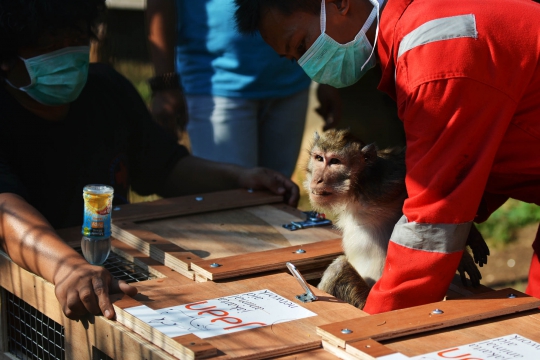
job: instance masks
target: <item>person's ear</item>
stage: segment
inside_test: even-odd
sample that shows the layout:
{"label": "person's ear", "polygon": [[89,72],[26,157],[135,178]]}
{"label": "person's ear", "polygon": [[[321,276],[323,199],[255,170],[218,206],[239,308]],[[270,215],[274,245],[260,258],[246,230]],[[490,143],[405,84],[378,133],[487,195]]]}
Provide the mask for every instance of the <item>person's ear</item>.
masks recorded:
{"label": "person's ear", "polygon": [[0,70],[6,73],[10,71],[15,65],[15,59],[5,59],[1,61],[0,62]]}
{"label": "person's ear", "polygon": [[350,0],[326,0],[326,5],[327,9],[332,6],[342,15],[346,15],[349,11],[350,5]]}

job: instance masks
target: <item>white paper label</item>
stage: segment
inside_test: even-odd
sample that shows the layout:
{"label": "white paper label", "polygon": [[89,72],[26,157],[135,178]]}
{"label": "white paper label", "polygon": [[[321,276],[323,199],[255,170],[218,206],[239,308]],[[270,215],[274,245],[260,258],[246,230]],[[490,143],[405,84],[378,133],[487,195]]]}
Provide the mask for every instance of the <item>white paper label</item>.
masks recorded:
{"label": "white paper label", "polygon": [[445,359],[472,360],[511,360],[515,359],[530,360],[540,360],[540,344],[517,334],[513,334],[504,337],[496,338],[443,350],[411,358],[412,359],[436,360]]}
{"label": "white paper label", "polygon": [[174,337],[192,333],[201,338],[206,338],[264,326],[316,316],[316,314],[285,298],[269,290],[260,290],[252,292],[235,295],[166,308],[154,310],[144,305],[125,309],[129,313],[170,337]]}

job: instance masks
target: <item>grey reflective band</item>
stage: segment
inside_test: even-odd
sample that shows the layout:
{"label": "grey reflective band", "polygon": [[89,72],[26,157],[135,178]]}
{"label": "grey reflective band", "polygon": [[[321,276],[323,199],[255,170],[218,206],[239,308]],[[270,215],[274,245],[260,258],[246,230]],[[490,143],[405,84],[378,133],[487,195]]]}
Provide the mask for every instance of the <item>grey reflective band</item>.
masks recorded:
{"label": "grey reflective band", "polygon": [[402,38],[398,52],[398,58],[406,52],[418,46],[437,41],[454,39],[458,38],[469,37],[477,39],[478,35],[476,27],[475,17],[473,14],[469,14],[431,20],[423,24]]}
{"label": "grey reflective band", "polygon": [[391,241],[402,246],[413,249],[431,252],[446,253],[451,253],[464,250],[472,222],[457,224],[422,224],[414,222],[409,222],[405,216],[402,217],[395,226],[391,237]]}

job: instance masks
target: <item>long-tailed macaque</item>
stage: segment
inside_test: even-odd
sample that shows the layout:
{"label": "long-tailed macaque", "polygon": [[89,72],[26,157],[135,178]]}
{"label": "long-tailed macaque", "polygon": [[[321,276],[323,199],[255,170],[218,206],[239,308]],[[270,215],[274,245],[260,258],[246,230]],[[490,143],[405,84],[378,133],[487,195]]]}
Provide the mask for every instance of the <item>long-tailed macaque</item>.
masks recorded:
{"label": "long-tailed macaque", "polygon": [[[385,261],[389,240],[395,224],[401,217],[403,204],[407,196],[405,184],[405,149],[396,149],[378,150],[374,144],[366,145],[346,130],[329,130],[321,136],[315,133],[306,172],[307,176],[304,185],[309,194],[312,207],[319,212],[330,212],[336,216],[336,225],[343,233],[343,243],[344,255],[338,257],[326,270],[317,288],[362,309],[370,289],[381,276]],[[458,270],[464,283],[468,273],[473,285],[478,285],[481,276],[474,262],[481,266],[486,263],[489,250],[482,237],[473,224],[467,242],[473,251],[474,261],[468,251],[464,251]]]}

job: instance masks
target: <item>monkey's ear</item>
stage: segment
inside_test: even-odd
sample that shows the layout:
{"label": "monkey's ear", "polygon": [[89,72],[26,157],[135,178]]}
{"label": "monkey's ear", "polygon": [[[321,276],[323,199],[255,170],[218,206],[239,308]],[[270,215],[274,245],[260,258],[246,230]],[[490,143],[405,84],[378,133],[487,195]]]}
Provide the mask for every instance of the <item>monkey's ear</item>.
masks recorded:
{"label": "monkey's ear", "polygon": [[318,141],[320,138],[320,136],[317,131],[315,131],[313,136],[313,140],[316,141]]}
{"label": "monkey's ear", "polygon": [[377,156],[377,151],[378,151],[377,147],[374,142],[363,147],[361,151],[363,155],[366,162],[372,162],[376,160]]}

